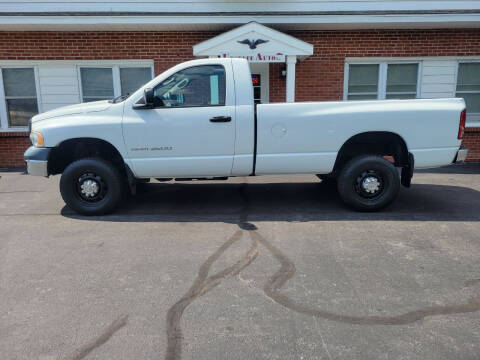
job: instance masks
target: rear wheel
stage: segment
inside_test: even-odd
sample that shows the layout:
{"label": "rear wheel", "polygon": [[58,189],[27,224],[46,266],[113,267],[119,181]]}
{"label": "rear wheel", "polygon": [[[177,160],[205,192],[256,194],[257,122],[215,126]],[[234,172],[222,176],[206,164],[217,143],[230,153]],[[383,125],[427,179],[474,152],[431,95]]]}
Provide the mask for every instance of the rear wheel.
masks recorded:
{"label": "rear wheel", "polygon": [[379,210],[390,204],[394,200],[398,194],[400,186],[400,180],[399,175],[395,167],[387,160],[379,156],[367,155],[353,158],[345,165],[340,173],[338,180],[338,191],[343,201],[350,206],[359,211],[374,211]]}
{"label": "rear wheel", "polygon": [[63,173],[60,182],[60,190],[62,197],[67,205],[75,211],[84,215],[101,215],[113,211],[118,204],[121,198],[123,186],[123,178],[115,166],[109,162],[99,158],[86,158],[75,161],[68,166]]}

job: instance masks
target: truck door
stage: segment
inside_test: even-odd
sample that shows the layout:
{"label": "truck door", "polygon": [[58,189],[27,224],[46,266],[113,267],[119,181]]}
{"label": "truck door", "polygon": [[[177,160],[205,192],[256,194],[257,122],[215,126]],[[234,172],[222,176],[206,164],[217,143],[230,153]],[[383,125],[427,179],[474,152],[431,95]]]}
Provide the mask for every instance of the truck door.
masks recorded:
{"label": "truck door", "polygon": [[227,176],[231,174],[234,153],[235,131],[235,103],[231,64],[226,64],[231,68],[227,69],[222,65],[197,65],[179,71],[154,86],[154,107],[150,109],[136,109],[129,106],[125,107],[123,126],[125,143],[135,174],[140,177],[174,177]]}

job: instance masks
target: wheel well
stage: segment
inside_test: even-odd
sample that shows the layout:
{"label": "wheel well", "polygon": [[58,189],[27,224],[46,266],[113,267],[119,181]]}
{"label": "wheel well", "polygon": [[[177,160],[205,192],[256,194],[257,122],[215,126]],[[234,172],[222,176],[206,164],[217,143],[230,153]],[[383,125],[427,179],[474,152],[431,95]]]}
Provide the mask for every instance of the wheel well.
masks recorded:
{"label": "wheel well", "polygon": [[50,175],[62,173],[67,166],[71,163],[82,158],[91,157],[98,157],[109,161],[115,165],[121,173],[125,173],[125,168],[123,158],[116,148],[110,143],[104,140],[93,138],[74,138],[62,142],[57,147],[53,148],[50,154],[48,164],[48,171]]}
{"label": "wheel well", "polygon": [[345,142],[338,153],[334,168],[334,172],[340,171],[345,164],[352,158],[359,155],[366,155],[368,154],[389,157],[396,167],[405,167],[409,166],[409,156],[408,149],[404,140],[397,134],[389,132],[366,132],[355,135]]}

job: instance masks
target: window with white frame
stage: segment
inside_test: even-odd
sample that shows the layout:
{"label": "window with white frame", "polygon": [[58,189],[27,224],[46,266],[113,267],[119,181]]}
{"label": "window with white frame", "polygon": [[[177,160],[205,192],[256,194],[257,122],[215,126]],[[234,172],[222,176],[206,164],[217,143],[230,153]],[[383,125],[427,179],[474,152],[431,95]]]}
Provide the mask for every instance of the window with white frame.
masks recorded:
{"label": "window with white frame", "polygon": [[97,101],[99,100],[112,99],[114,96],[113,75],[112,68],[103,68],[85,67],[80,69],[82,96],[83,102]]}
{"label": "window with white frame", "polygon": [[152,79],[152,67],[128,67],[112,66],[110,67],[80,67],[79,71],[82,96],[82,101],[86,102],[109,99],[122,95],[127,95],[132,93]]}
{"label": "window with white frame", "polygon": [[347,70],[346,75],[348,80],[346,84],[345,98],[349,100],[388,99],[412,99],[418,97],[419,75],[419,63],[391,63],[383,62],[381,63],[355,63],[347,64]]}
{"label": "window with white frame", "polygon": [[456,96],[464,98],[466,105],[468,114],[480,114],[480,62],[469,63],[459,63],[458,68],[456,92]]}
{"label": "window with white frame", "polygon": [[348,100],[359,100],[378,99],[379,72],[379,64],[354,64],[349,65],[348,82]]}
{"label": "window with white frame", "polygon": [[2,128],[18,128],[27,127],[31,117],[37,114],[39,110],[37,94],[35,69],[32,67],[5,67],[0,69],[0,75],[3,88],[4,101],[1,105]]}
{"label": "window with white frame", "polygon": [[134,92],[146,83],[152,79],[152,72],[150,67],[123,67],[119,69],[120,77],[121,95],[126,95],[130,94]]}

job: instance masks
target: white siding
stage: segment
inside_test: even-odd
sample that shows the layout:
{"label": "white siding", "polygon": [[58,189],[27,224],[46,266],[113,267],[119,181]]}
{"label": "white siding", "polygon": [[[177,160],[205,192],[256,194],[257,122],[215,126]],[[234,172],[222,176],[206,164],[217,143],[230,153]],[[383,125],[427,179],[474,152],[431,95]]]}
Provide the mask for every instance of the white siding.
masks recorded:
{"label": "white siding", "polygon": [[325,12],[336,11],[393,11],[412,10],[416,11],[435,10],[471,10],[480,8],[479,0],[459,0],[449,1],[427,0],[410,1],[400,0],[305,0],[296,1],[276,0],[253,1],[189,0],[168,1],[142,0],[138,1],[124,0],[106,0],[99,2],[76,0],[51,0],[47,1],[35,0],[5,0],[0,2],[0,11],[32,12],[36,11],[47,12],[83,12],[112,11],[119,12],[123,11],[134,12],[252,12],[259,11],[263,12],[282,11],[300,12],[311,11]]}
{"label": "white siding", "polygon": [[423,61],[423,68],[421,82],[421,98],[428,98],[451,97],[455,96],[457,60],[440,60],[427,60]]}
{"label": "white siding", "polygon": [[39,82],[42,106],[42,110],[45,111],[51,110],[55,108],[80,102],[80,95],[78,79],[75,65],[47,65],[38,65]]}

